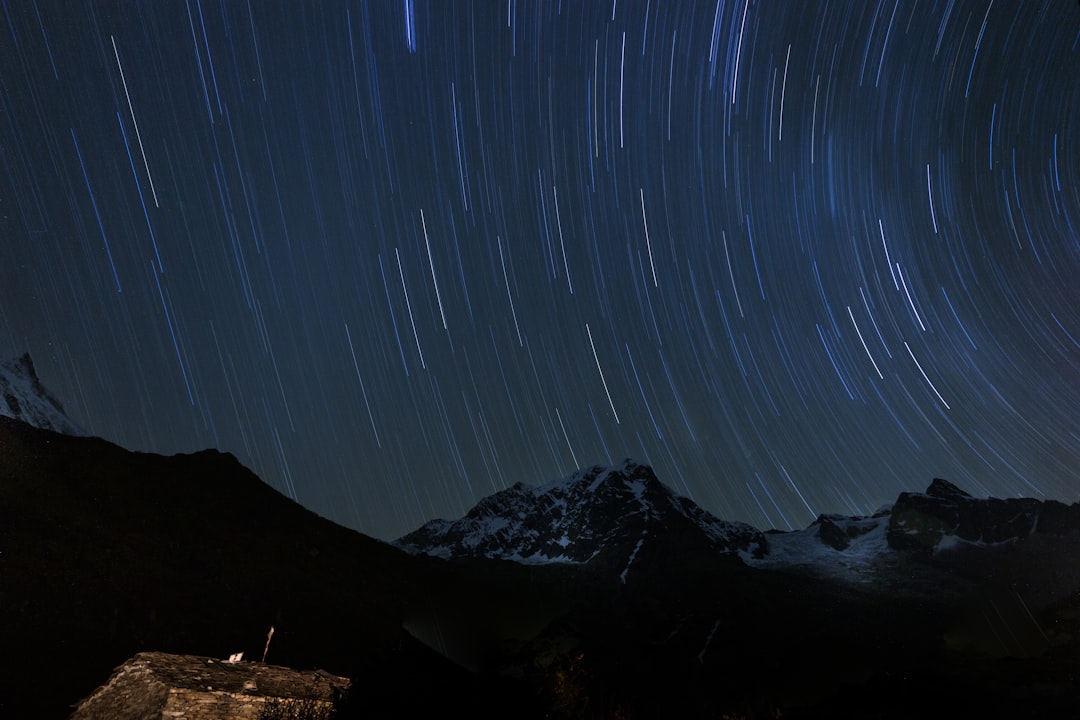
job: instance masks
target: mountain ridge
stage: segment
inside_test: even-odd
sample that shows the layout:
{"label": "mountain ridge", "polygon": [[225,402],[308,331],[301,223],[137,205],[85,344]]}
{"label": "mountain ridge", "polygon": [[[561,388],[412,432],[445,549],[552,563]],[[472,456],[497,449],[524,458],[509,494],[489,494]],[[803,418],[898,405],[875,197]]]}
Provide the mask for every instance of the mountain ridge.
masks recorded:
{"label": "mountain ridge", "polygon": [[613,466],[588,466],[561,479],[533,487],[520,483],[484,498],[458,520],[434,520],[392,543],[410,554],[447,559],[497,559],[529,564],[587,564],[605,567],[625,585],[630,568],[639,568],[643,555],[656,555],[659,562],[680,563],[693,551],[705,558],[734,558],[751,567],[790,570],[852,583],[874,583],[906,558],[946,565],[965,550],[980,546],[1021,544],[1031,536],[1048,536],[1080,540],[1080,505],[1026,498],[976,498],[946,480],[934,478],[924,492],[903,492],[894,501],[868,516],[821,515],[801,531],[762,531],[747,524],[720,520],[661,482],[650,467],[627,459]]}

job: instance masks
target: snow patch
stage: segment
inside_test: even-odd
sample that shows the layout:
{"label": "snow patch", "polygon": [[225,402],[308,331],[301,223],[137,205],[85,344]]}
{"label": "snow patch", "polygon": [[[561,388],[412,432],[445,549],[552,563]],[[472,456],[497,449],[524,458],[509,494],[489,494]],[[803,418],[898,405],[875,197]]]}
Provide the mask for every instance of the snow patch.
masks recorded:
{"label": "snow patch", "polygon": [[713,638],[721,623],[721,619],[719,617],[714,623],[708,635],[702,648],[697,657],[699,664],[704,664],[704,658]]}
{"label": "snow patch", "polygon": [[626,584],[626,579],[629,569],[641,548],[645,540],[645,535],[647,535],[647,531],[644,531],[638,541],[635,547],[629,557],[626,566],[620,574],[620,579],[622,584]]}
{"label": "snow patch", "polygon": [[997,547],[1014,544],[1017,539],[1011,538],[998,542],[989,542],[982,540],[969,540],[954,534],[948,534],[942,536],[940,540],[936,543],[932,551],[934,556],[952,551],[962,547],[973,547],[986,548]]}
{"label": "snow patch", "polygon": [[516,562],[527,565],[570,564],[584,564],[566,555],[549,555],[538,551],[530,555],[524,556],[516,553],[500,555],[497,559],[507,560]]}
{"label": "snow patch", "polygon": [[642,505],[646,505],[644,498],[644,494],[646,490],[646,483],[642,480],[626,480],[625,483],[626,487],[632,492],[635,497]]}
{"label": "snow patch", "polygon": [[607,478],[613,469],[609,468],[598,474],[595,480],[590,484],[586,490],[587,493],[594,493]]}

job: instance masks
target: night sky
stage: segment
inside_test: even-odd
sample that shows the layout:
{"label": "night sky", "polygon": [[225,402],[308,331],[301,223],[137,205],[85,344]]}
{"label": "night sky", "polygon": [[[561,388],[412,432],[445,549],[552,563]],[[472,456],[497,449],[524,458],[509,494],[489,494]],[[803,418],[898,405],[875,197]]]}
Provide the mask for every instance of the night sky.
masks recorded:
{"label": "night sky", "polygon": [[232,453],[274,487],[334,521],[389,540],[435,517],[458,517],[482,497],[519,481],[537,483],[628,457],[651,463],[662,480],[720,517],[784,529],[804,526],[821,512],[864,514],[941,476],[976,494],[1080,500],[1080,7],[1074,2],[747,2],[292,2],[253,0],[92,3],[5,0],[0,26],[0,355],[32,354],[40,376],[88,431],[135,450],[174,453],[213,447]]}

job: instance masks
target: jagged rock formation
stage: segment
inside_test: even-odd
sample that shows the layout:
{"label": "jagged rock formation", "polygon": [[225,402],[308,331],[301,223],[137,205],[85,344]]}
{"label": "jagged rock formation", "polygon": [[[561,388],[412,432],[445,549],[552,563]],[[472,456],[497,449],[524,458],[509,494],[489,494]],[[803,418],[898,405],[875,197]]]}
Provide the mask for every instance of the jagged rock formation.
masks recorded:
{"label": "jagged rock formation", "polygon": [[1036,534],[1080,537],[1080,504],[1067,505],[1053,500],[1044,501],[1028,498],[1002,499],[977,499],[945,480],[935,478],[925,493],[902,493],[892,509],[888,532],[888,540],[891,547],[927,555],[960,542],[988,545],[1015,543]]}

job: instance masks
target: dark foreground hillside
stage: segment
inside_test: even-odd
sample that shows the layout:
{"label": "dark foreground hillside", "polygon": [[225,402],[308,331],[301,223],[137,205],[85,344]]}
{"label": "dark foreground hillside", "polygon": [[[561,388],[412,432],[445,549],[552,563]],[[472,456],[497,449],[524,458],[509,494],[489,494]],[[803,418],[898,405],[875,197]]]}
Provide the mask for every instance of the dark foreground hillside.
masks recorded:
{"label": "dark foreground hillside", "polygon": [[141,650],[157,650],[224,657],[243,650],[245,659],[260,659],[269,627],[276,627],[267,661],[302,668],[318,667],[356,679],[367,711],[384,710],[396,715],[448,706],[481,703],[498,688],[473,693],[473,676],[418,642],[402,629],[402,620],[424,583],[439,583],[438,576],[397,549],[324,520],[272,490],[230,456],[213,451],[170,457],[129,452],[100,439],[64,436],[0,416],[0,649],[0,718],[66,717],[70,706],[106,680],[114,667]]}

